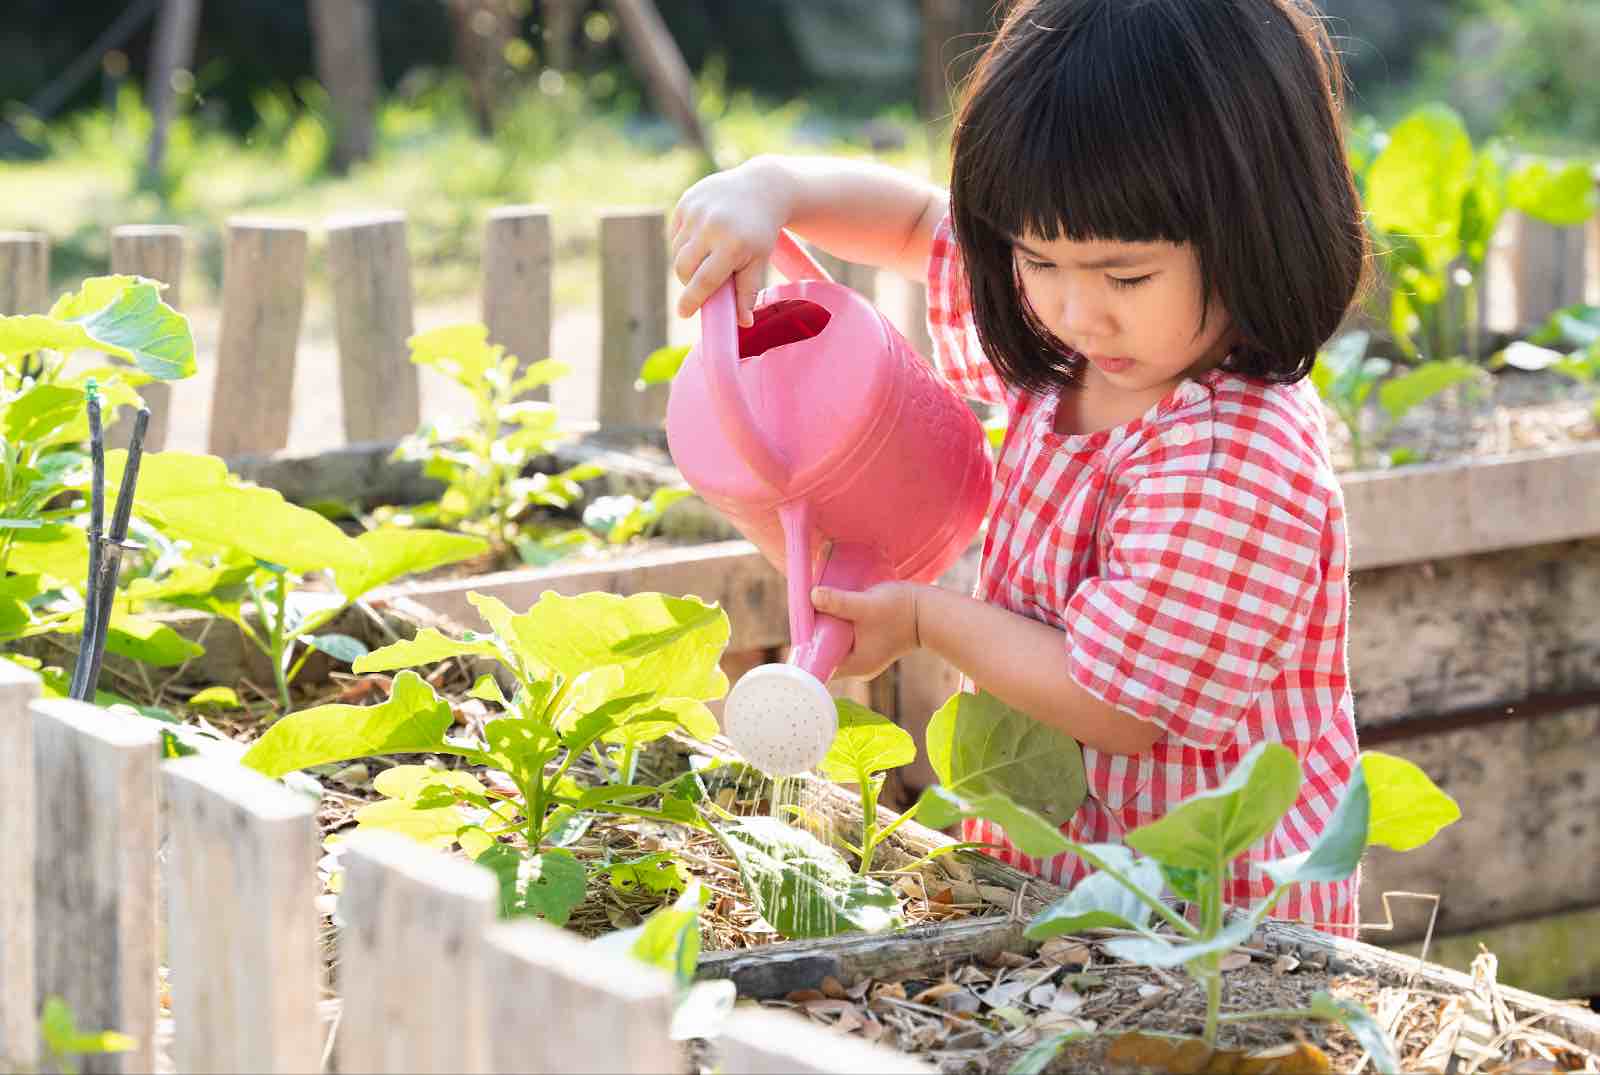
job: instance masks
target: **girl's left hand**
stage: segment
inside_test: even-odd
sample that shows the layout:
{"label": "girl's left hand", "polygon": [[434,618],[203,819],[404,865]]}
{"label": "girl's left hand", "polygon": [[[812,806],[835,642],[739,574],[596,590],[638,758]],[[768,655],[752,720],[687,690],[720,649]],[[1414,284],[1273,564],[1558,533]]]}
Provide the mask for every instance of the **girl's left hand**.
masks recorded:
{"label": "girl's left hand", "polygon": [[863,592],[817,587],[812,590],[812,601],[817,611],[852,622],[855,632],[854,645],[835,674],[845,677],[874,677],[896,660],[920,647],[917,619],[917,584],[902,582],[879,583]]}

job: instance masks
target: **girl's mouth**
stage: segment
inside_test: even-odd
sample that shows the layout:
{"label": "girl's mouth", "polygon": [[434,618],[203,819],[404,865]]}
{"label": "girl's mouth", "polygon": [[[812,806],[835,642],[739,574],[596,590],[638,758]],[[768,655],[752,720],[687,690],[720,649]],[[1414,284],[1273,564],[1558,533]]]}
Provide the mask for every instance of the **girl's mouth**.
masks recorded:
{"label": "girl's mouth", "polygon": [[1118,356],[1109,356],[1088,355],[1084,356],[1098,368],[1107,373],[1114,374],[1126,372],[1133,366],[1134,362],[1133,358]]}

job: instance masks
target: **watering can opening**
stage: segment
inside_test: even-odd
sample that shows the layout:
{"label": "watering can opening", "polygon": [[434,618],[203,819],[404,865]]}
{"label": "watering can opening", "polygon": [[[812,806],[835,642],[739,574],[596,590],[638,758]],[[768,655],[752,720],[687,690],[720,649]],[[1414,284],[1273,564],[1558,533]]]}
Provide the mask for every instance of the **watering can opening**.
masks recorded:
{"label": "watering can opening", "polygon": [[821,334],[827,326],[832,316],[828,310],[816,303],[801,299],[785,299],[754,310],[752,326],[738,329],[738,353],[741,360],[755,358],[778,347],[809,340]]}

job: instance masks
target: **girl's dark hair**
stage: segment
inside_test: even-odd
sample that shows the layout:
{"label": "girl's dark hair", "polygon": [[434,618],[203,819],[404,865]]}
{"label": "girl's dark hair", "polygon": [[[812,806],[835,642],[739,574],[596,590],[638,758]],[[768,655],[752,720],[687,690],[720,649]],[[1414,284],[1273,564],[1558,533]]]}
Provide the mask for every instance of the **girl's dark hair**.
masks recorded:
{"label": "girl's dark hair", "polygon": [[1339,60],[1309,0],[1023,0],[1010,12],[970,78],[954,135],[951,197],[954,232],[969,276],[976,326],[986,352],[1008,383],[1038,393],[1075,382],[1082,361],[1042,325],[1022,297],[1012,243],[1026,232],[1042,239],[1156,241],[1192,244],[1198,256],[1208,318],[1213,295],[1231,318],[1238,337],[1225,368],[1262,380],[1291,384],[1309,373],[1318,347],[1334,332],[1360,288],[1368,249],[1359,201],[1346,159],[1337,94],[1343,83]]}

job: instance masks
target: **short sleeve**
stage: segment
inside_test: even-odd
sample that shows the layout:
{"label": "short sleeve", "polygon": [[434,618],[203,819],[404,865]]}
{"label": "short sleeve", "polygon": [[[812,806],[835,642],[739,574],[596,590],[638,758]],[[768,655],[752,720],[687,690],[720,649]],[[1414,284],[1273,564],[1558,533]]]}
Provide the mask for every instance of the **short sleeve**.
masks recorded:
{"label": "short sleeve", "polygon": [[1157,725],[1176,739],[1205,750],[1223,746],[1303,636],[1320,581],[1320,529],[1307,518],[1292,514],[1208,473],[1156,474],[1138,480],[1112,512],[1103,530],[1103,573],[1084,581],[1070,597],[1065,619],[1070,673],[1079,685],[1111,706]]}
{"label": "short sleeve", "polygon": [[962,396],[1004,406],[1008,398],[1006,386],[982,350],[973,318],[969,286],[949,217],[947,213],[935,228],[928,265],[928,289],[927,316],[934,365],[944,379]]}

